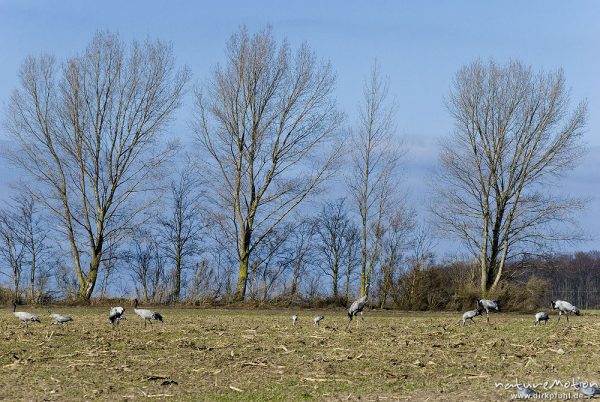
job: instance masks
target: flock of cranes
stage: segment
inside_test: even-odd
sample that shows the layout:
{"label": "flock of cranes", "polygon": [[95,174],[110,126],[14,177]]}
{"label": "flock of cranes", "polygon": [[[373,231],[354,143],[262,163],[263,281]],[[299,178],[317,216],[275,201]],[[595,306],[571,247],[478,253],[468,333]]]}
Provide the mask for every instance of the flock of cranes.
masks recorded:
{"label": "flock of cranes", "polygon": [[[476,316],[482,315],[485,310],[487,322],[489,325],[489,312],[494,310],[498,312],[500,311],[499,302],[498,300],[494,300],[476,299],[478,308],[476,309],[465,312],[462,317],[462,325],[465,326],[467,320],[471,320],[473,324]],[[553,310],[558,310],[558,318],[557,323],[559,322],[561,317],[564,314],[567,318],[567,322],[569,319],[569,315],[573,314],[579,316],[580,314],[580,310],[567,301],[557,300],[555,301],[551,301],[551,306]],[[534,325],[538,325],[542,320],[546,325],[550,317],[547,312],[539,312],[535,314]]]}
{"label": "flock of cranes", "polygon": [[[163,318],[161,314],[155,311],[144,309],[138,309],[138,298],[134,299],[134,311],[138,316],[144,320],[144,327],[153,321],[158,321],[163,322]],[[353,302],[348,311],[349,322],[347,328],[348,329],[353,318],[360,313],[363,321],[363,310],[367,303],[369,286],[367,284],[366,291],[366,295]],[[118,306],[110,308],[108,318],[113,327],[117,326],[121,320],[126,320],[124,307]],[[16,303],[13,303],[13,312],[15,317],[22,321],[27,327],[30,322],[40,322],[39,318],[35,315],[27,312],[16,312]],[[71,317],[57,314],[49,312],[50,317],[53,319],[53,323],[62,324],[72,321]],[[315,326],[320,326],[320,322],[326,317],[317,315],[313,320]],[[299,319],[298,315],[292,315],[292,325],[295,326]]]}
{"label": "flock of cranes", "polygon": [[[474,323],[474,318],[481,315],[485,312],[488,325],[489,323],[489,311],[500,312],[500,305],[498,300],[476,299],[477,309],[465,312],[462,316],[462,326],[466,325],[467,319]],[[367,303],[368,297],[368,285],[365,296],[355,300],[347,311],[348,319],[348,324],[346,328],[348,331],[353,318],[359,314],[364,322],[363,311]],[[564,313],[569,321],[569,315],[580,315],[579,309],[568,302],[560,300],[555,300],[551,302],[552,310],[558,310],[557,324]],[[148,309],[138,309],[138,300],[134,298],[134,311],[144,322],[144,327],[153,321],[163,321],[162,314]],[[117,326],[121,320],[125,320],[125,307],[118,306],[110,309],[108,318],[113,327]],[[16,310],[17,305],[13,302],[13,314],[27,326],[31,322],[41,322],[36,315],[30,313]],[[594,385],[582,384],[574,384],[575,388],[584,395],[591,398],[600,394],[600,388]],[[539,397],[539,392],[518,383],[517,388],[519,397],[528,399]],[[62,325],[74,320],[70,317],[48,311],[49,315],[55,324]],[[544,321],[545,326],[550,318],[547,312],[542,311],[535,314],[534,326]],[[318,327],[325,317],[320,315],[313,318],[314,325]],[[299,315],[292,315],[292,325],[295,326],[299,320]]]}
{"label": "flock of cranes", "polygon": [[[466,311],[462,316],[462,325],[465,326],[468,320],[475,324],[474,318],[481,315],[485,312],[488,325],[489,323],[489,312],[492,311],[500,312],[500,305],[498,300],[476,299],[478,309]],[[354,317],[360,314],[364,322],[363,310],[367,303],[369,286],[366,286],[366,295],[354,301],[348,310],[347,314],[349,319],[346,329],[348,330]],[[551,302],[552,309],[558,310],[558,323],[563,314],[566,315],[568,321],[571,314],[579,316],[580,312],[578,308],[565,301],[557,300]],[[160,313],[147,309],[138,309],[138,298],[134,299],[134,312],[144,321],[144,327],[153,321],[158,321],[163,322],[163,318]],[[26,312],[16,310],[17,305],[13,302],[13,313],[15,317],[25,324],[27,328],[30,322],[40,322],[40,320],[36,315]],[[118,325],[120,321],[126,319],[124,315],[125,311],[124,307],[119,306],[110,308],[108,318],[113,327]],[[52,319],[54,324],[58,324],[62,325],[74,320],[69,316],[65,316],[49,311],[49,315]],[[547,312],[539,312],[535,314],[534,325],[538,325],[542,320],[546,325],[550,317]],[[321,315],[314,317],[313,322],[315,326],[319,327],[321,322],[325,317]],[[299,320],[299,315],[292,315],[292,325],[295,326]]]}
{"label": "flock of cranes", "polygon": [[[148,322],[157,321],[163,322],[163,318],[161,314],[155,311],[144,309],[138,309],[138,300],[134,298],[134,311],[140,318],[144,320],[144,326],[145,328]],[[16,311],[17,304],[13,301],[13,313],[15,317],[25,324],[27,329],[30,322],[41,322],[37,316],[28,312]],[[112,307],[109,312],[108,318],[113,327],[118,325],[120,321],[127,319],[124,315],[125,311],[124,307],[119,306],[117,307]],[[50,312],[49,310],[49,315],[52,319],[54,324],[58,324],[62,325],[74,320],[70,316],[66,316]]]}

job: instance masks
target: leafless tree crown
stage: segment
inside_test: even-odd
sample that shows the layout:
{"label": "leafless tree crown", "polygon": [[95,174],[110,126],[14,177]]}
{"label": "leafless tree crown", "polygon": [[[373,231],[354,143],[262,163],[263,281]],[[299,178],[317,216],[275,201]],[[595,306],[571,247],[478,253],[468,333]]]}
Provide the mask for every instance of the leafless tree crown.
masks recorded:
{"label": "leafless tree crown", "polygon": [[459,70],[453,83],[447,102],[448,108],[456,123],[453,135],[442,145],[440,172],[435,182],[437,197],[433,210],[442,229],[463,239],[481,263],[481,288],[484,293],[494,289],[500,280],[505,261],[523,245],[540,246],[552,240],[566,240],[576,238],[574,232],[561,230],[555,223],[569,222],[572,212],[582,205],[576,200],[559,196],[550,191],[551,180],[573,166],[579,159],[584,149],[581,139],[586,121],[586,105],[584,101],[570,111],[568,93],[562,71],[535,74],[520,62],[504,64],[475,62]]}

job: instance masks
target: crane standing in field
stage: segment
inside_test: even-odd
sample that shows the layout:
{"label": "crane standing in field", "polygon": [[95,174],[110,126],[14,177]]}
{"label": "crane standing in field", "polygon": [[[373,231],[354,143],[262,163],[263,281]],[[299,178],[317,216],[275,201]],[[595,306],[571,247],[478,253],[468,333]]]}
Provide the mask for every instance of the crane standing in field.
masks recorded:
{"label": "crane standing in field", "polygon": [[472,320],[470,321],[474,324],[475,323],[473,319],[473,318],[477,316],[482,315],[483,310],[481,309],[477,309],[475,310],[471,310],[464,313],[462,317],[462,326],[465,326],[467,320]]}
{"label": "crane standing in field", "polygon": [[535,318],[534,325],[538,325],[541,321],[544,321],[546,326],[549,319],[549,317],[548,313],[544,312],[539,312],[535,314]]}
{"label": "crane standing in field", "polygon": [[50,311],[48,311],[48,312],[50,316],[53,320],[53,324],[60,324],[62,325],[67,323],[68,322],[73,321],[73,319],[69,316],[64,316],[59,314],[53,313]]}
{"label": "crane standing in field", "polygon": [[478,306],[485,310],[487,323],[489,324],[489,310],[495,310],[499,312],[499,302],[498,300],[476,299]]}
{"label": "crane standing in field", "polygon": [[[349,329],[353,317],[360,313],[363,321],[364,321],[363,310],[366,305],[368,298],[369,285],[367,285],[365,289],[365,295],[353,302],[348,311],[349,323],[348,321],[347,329]],[[358,327],[358,320],[357,325]]]}
{"label": "crane standing in field", "polygon": [[574,314],[578,316],[580,315],[580,313],[579,309],[568,302],[559,300],[555,300],[557,301],[551,301],[552,308],[554,309],[558,309],[559,311],[559,316],[557,321],[557,325],[560,320],[562,314],[565,314],[568,322],[570,318],[568,318],[570,314]]}
{"label": "crane standing in field", "polygon": [[299,317],[297,316],[299,315],[294,315],[292,316],[293,326],[295,326],[297,322]]}
{"label": "crane standing in field", "polygon": [[324,319],[324,316],[316,316],[313,320],[314,324],[318,327],[320,326],[320,322]]}
{"label": "crane standing in field", "polygon": [[134,299],[134,312],[140,317],[144,320],[144,324],[145,328],[148,322],[152,323],[152,320],[156,320],[162,322],[163,322],[163,318],[160,313],[151,310],[145,309],[138,309],[138,298]]}
{"label": "crane standing in field", "polygon": [[40,322],[39,318],[35,315],[27,312],[16,312],[16,306],[17,306],[15,302],[13,302],[13,312],[14,316],[20,320],[21,320],[21,322],[25,323],[27,330],[28,328],[28,323],[31,322]]}
{"label": "crane standing in field", "polygon": [[120,320],[121,320],[125,319],[124,314],[125,310],[124,308],[119,306],[120,307],[112,307],[109,313],[109,320],[113,326],[118,325]]}

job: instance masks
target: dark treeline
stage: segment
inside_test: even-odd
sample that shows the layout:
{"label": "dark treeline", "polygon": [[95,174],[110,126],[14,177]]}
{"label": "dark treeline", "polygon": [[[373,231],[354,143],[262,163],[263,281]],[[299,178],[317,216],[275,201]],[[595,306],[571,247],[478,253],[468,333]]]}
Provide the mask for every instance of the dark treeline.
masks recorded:
{"label": "dark treeline", "polygon": [[[438,169],[432,180],[429,204],[416,211],[402,184],[404,156],[411,152],[397,132],[395,95],[389,93],[389,80],[376,61],[366,75],[355,113],[347,117],[337,108],[335,68],[304,43],[296,48],[274,36],[270,27],[253,34],[243,27],[225,44],[225,58],[191,90],[192,70],[176,64],[172,45],[156,40],[127,43],[111,32],[97,32],[85,50],[63,60],[47,54],[25,58],[18,75],[20,81],[8,102],[1,132],[11,145],[2,155],[22,173],[13,196],[0,210],[0,270],[4,300],[36,302],[136,297],[146,303],[225,303],[240,302],[316,305],[344,305],[368,291],[371,306],[412,310],[461,309],[473,306],[475,296],[499,298],[506,309],[527,310],[549,305],[550,298],[566,299],[583,308],[598,307],[597,252],[523,259],[528,253],[549,254],[557,243],[582,240],[572,216],[584,206],[581,200],[548,191],[566,171],[574,167],[585,150],[582,137],[587,117],[585,100],[572,108],[562,70],[536,73],[518,60],[504,64],[476,61],[458,69],[445,103],[456,124],[440,146]],[[191,97],[195,103],[180,142],[172,142],[171,124],[185,100]],[[457,253],[469,253],[455,263],[441,263],[435,252],[437,238],[457,239]]]}
{"label": "dark treeline", "polygon": [[[531,311],[541,309],[549,309],[551,300],[569,300],[581,308],[596,309],[600,307],[600,251],[550,255],[543,257],[526,257],[519,261],[510,263],[507,267],[506,277],[495,297],[501,300],[501,308],[512,311]],[[474,299],[480,295],[477,286],[479,279],[476,264],[458,261],[447,263],[433,264],[425,268],[413,267],[402,273],[398,278],[393,307],[409,310],[464,310],[475,306]]]}

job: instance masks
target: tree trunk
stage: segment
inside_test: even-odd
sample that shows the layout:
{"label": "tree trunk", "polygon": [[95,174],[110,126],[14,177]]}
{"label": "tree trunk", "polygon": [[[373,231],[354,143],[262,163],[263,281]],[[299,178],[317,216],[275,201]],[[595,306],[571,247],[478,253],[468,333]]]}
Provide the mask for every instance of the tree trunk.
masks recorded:
{"label": "tree trunk", "polygon": [[332,274],[333,286],[333,295],[334,299],[337,299],[339,295],[338,286],[338,270],[336,267]]}
{"label": "tree trunk", "polygon": [[182,268],[181,253],[178,247],[176,258],[175,277],[175,281],[173,295],[173,301],[175,302],[179,302],[180,300],[181,284],[181,274]]}
{"label": "tree trunk", "polygon": [[35,250],[32,254],[31,270],[30,277],[30,297],[31,303],[35,304],[36,302],[35,287],[35,281],[36,263]]}
{"label": "tree trunk", "polygon": [[237,288],[236,289],[235,301],[243,301],[245,297],[247,282],[248,272],[249,258],[249,254],[246,252],[244,257],[240,259],[239,268]]}

